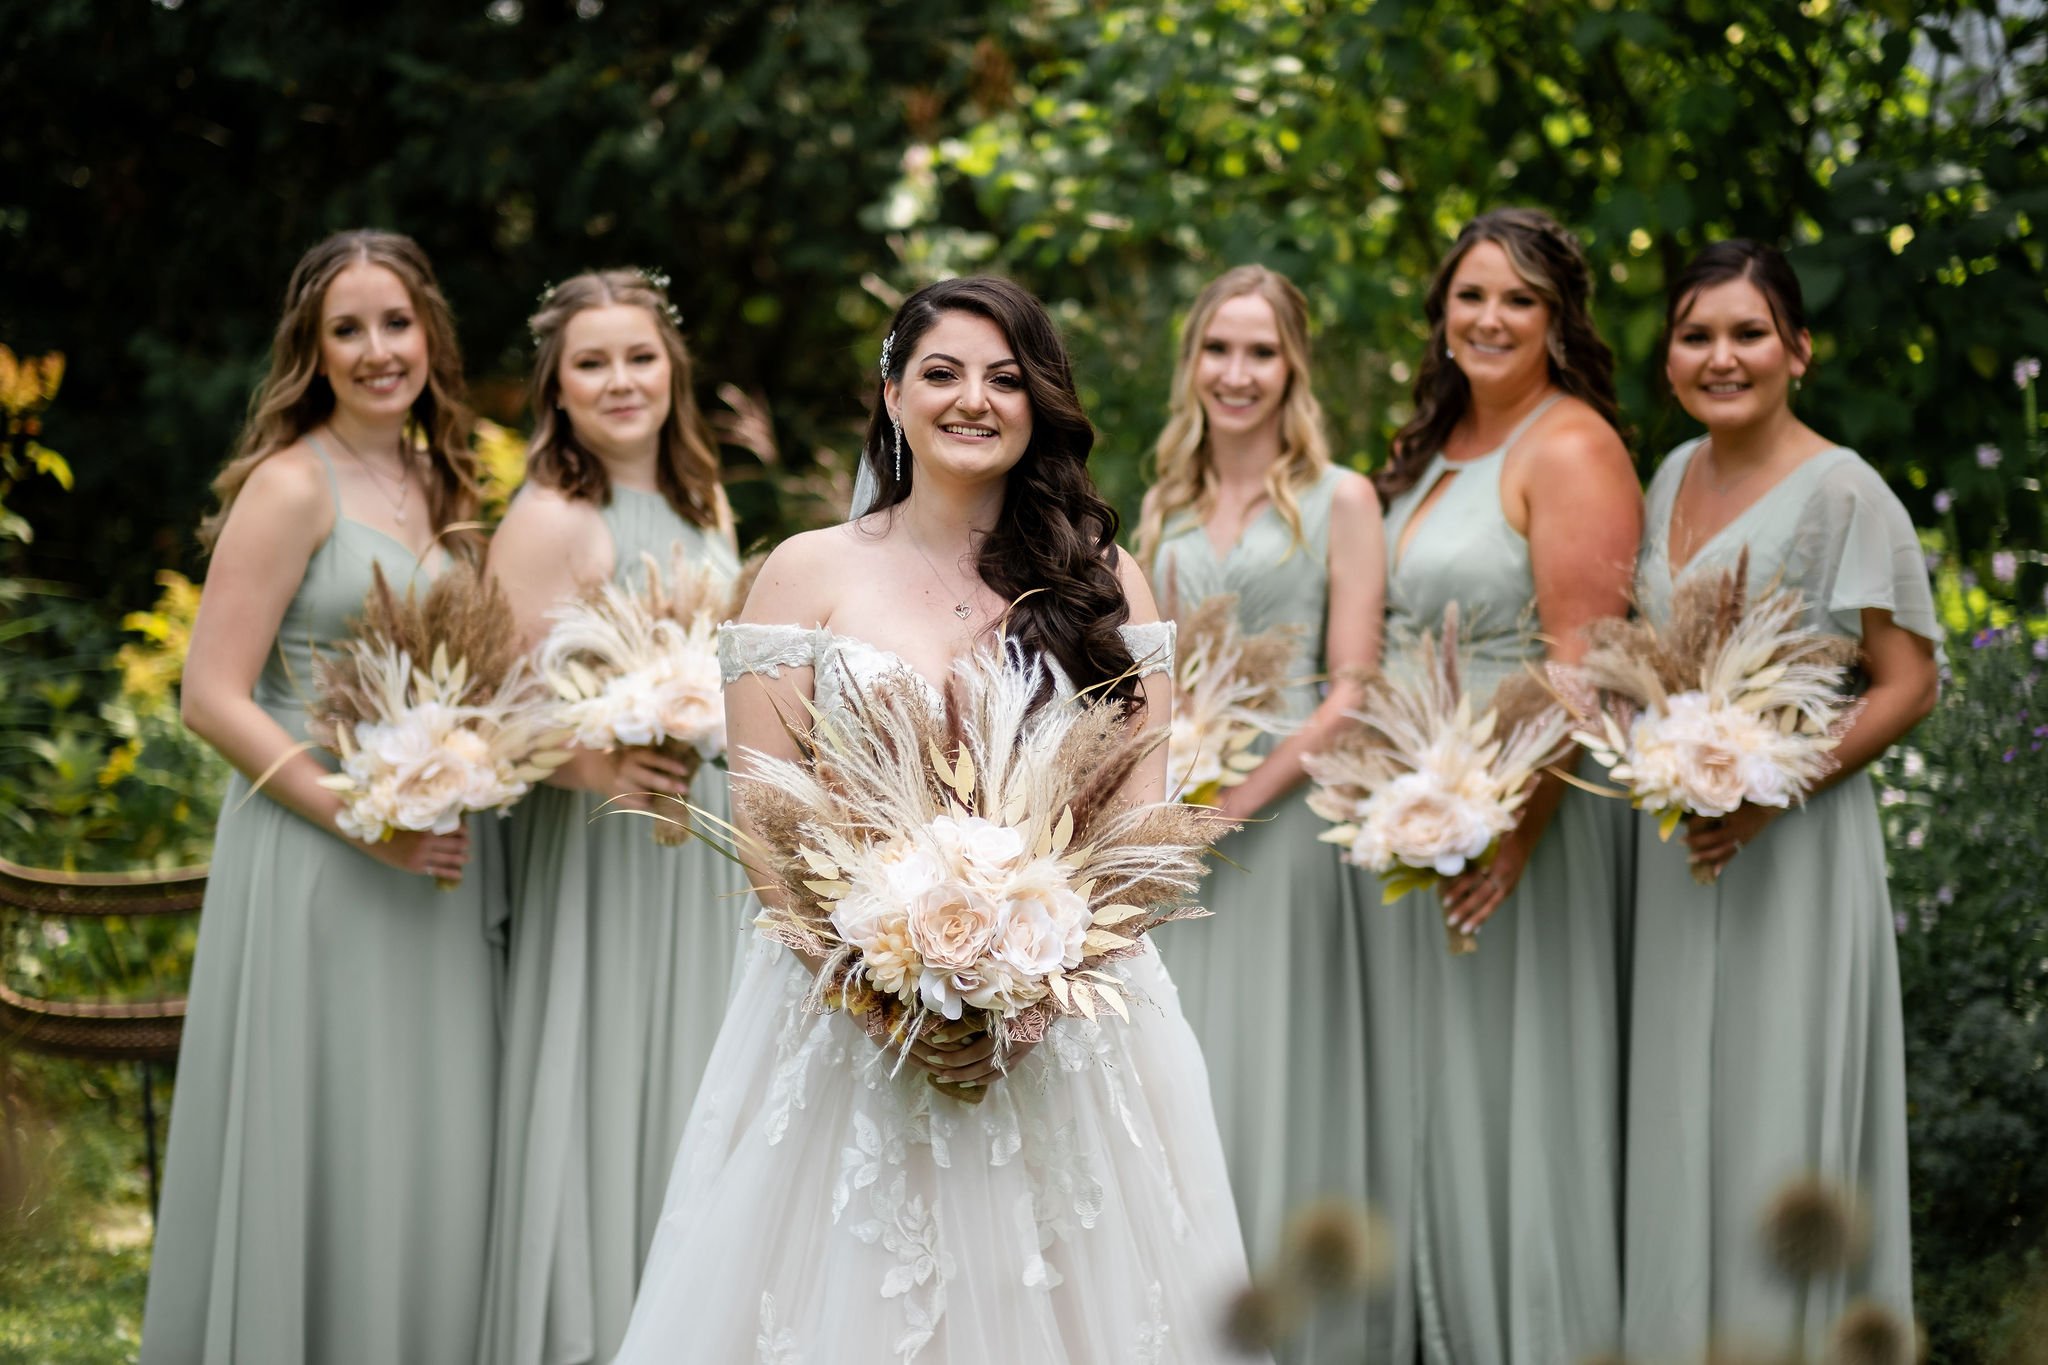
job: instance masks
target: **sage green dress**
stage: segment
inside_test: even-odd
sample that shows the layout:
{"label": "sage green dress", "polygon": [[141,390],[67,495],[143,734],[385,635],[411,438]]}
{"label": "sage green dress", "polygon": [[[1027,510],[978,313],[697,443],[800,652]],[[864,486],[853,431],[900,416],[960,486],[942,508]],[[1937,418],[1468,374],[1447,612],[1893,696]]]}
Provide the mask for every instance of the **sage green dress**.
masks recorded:
{"label": "sage green dress", "polygon": [[[624,1334],[681,1135],[707,1058],[726,1012],[728,987],[747,921],[744,873],[700,840],[658,846],[646,816],[600,812],[597,795],[542,785],[516,808],[511,825],[512,910],[507,1024],[488,1287],[479,1365],[564,1365],[610,1359]],[[675,542],[733,572],[738,561],[726,538],[685,521],[657,494],[616,487],[602,513],[615,553],[614,582],[637,585],[644,577],[643,552],[666,568]],[[706,763],[693,783],[689,800],[723,819],[730,814],[726,772]]]}
{"label": "sage green dress", "polygon": [[[1617,940],[1622,931],[1629,813],[1623,804],[1572,789],[1566,793],[1512,892],[1482,928],[1474,954],[1448,954],[1438,892],[1416,892],[1366,914],[1366,957],[1373,1008],[1372,1173],[1374,1200],[1392,1223],[1396,1252],[1388,1316],[1375,1324],[1372,1361],[1437,1365],[1557,1365],[1615,1350],[1620,1339],[1621,1022]],[[1420,631],[1439,631],[1447,604],[1459,603],[1465,686],[1478,705],[1508,676],[1540,657],[1529,546],[1501,509],[1501,472],[1509,451],[1554,397],[1489,454],[1454,464],[1437,455],[1412,489],[1391,501],[1386,522],[1389,568],[1385,661],[1395,669]],[[1446,475],[1452,480],[1403,546],[1407,525],[1430,490]]]}
{"label": "sage green dress", "polygon": [[[1660,843],[1652,817],[1638,816],[1633,1010],[1630,1034],[1626,1345],[1632,1359],[1697,1355],[1711,1335],[1783,1349],[1796,1339],[1817,1359],[1828,1329],[1850,1301],[1867,1297],[1911,1315],[1906,1108],[1900,989],[1881,829],[1869,775],[1861,770],[1775,820],[1705,888],[1692,881],[1679,835]],[[1728,568],[1747,545],[1751,591],[1779,582],[1808,600],[1807,624],[1860,641],[1864,608],[1885,608],[1902,628],[1933,641],[1941,638],[1921,549],[1905,510],[1877,473],[1852,451],[1837,447],[1809,458],[1696,551],[1683,572]],[[1799,1289],[1771,1275],[1758,1234],[1760,1214],[1786,1182],[1815,1173],[1861,1193],[1870,1222],[1870,1254],[1858,1268]],[[1677,491],[1698,442],[1678,447],[1652,480],[1637,588],[1644,613],[1659,620],[1671,604],[1670,526]]]}
{"label": "sage green dress", "polygon": [[[1161,952],[1180,993],[1182,1008],[1202,1047],[1240,1221],[1254,1270],[1274,1268],[1289,1215],[1318,1198],[1338,1196],[1361,1202],[1366,1198],[1366,1028],[1359,878],[1348,874],[1334,845],[1317,841],[1328,825],[1308,809],[1299,788],[1268,805],[1256,822],[1222,841],[1203,899],[1215,916],[1185,933],[1158,935]],[[1333,494],[1351,472],[1332,468],[1299,494],[1301,542],[1271,504],[1256,515],[1227,554],[1219,556],[1198,520],[1171,526],[1155,560],[1155,587],[1183,618],[1213,594],[1236,593],[1239,625],[1247,635],[1290,624],[1302,633],[1288,672],[1287,717],[1303,722],[1318,706],[1329,598],[1329,537]],[[1359,1360],[1365,1345],[1365,1301],[1353,1299],[1321,1312],[1280,1351],[1281,1360]]]}
{"label": "sage green dress", "polygon": [[[492,899],[503,897],[481,839],[489,815],[472,818],[472,863],[456,890],[390,867],[258,792],[236,775],[222,804],[189,992],[140,1355],[144,1365],[280,1365],[470,1360],[482,1297],[497,1062],[493,952],[485,937]],[[253,698],[291,734],[304,737],[314,651],[332,649],[361,610],[375,564],[399,590],[447,563],[438,551],[423,569],[406,546],[344,515],[327,464],[337,517],[291,600]]]}

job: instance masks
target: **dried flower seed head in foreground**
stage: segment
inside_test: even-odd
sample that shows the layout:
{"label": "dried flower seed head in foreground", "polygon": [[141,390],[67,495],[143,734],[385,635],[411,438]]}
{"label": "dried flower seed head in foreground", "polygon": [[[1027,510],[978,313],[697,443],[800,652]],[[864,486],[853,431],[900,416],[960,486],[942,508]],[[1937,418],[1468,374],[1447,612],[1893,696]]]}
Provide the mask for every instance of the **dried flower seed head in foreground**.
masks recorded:
{"label": "dried flower seed head in foreground", "polygon": [[1801,1282],[1845,1270],[1861,1260],[1867,1248],[1867,1225],[1855,1193],[1821,1177],[1804,1177],[1788,1184],[1766,1205],[1761,1228],[1766,1253],[1773,1267],[1790,1279]]}
{"label": "dried flower seed head in foreground", "polygon": [[1285,1252],[1287,1268],[1313,1293],[1358,1293],[1386,1280],[1392,1265],[1391,1236],[1382,1219],[1369,1209],[1347,1200],[1329,1199],[1304,1207],[1292,1217],[1287,1232]]}
{"label": "dried flower seed head in foreground", "polygon": [[1851,1305],[1838,1321],[1831,1335],[1827,1360],[1830,1365],[1915,1365],[1923,1358],[1924,1350],[1914,1326],[1884,1305],[1865,1300]]}

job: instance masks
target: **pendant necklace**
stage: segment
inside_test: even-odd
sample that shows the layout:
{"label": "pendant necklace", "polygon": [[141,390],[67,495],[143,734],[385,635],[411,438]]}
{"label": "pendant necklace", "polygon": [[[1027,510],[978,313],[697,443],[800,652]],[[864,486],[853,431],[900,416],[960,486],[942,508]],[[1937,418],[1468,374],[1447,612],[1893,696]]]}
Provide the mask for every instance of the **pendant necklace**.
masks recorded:
{"label": "pendant necklace", "polygon": [[[945,582],[926,552],[906,527],[906,537],[926,564],[935,581],[939,582],[944,596]],[[954,616],[963,621],[968,620],[973,612],[969,600],[964,599],[955,603],[951,610]]]}
{"label": "pendant necklace", "polygon": [[406,510],[411,489],[410,480],[410,458],[405,449],[403,437],[400,438],[400,471],[397,481],[397,496],[395,500],[387,489],[383,477],[359,451],[330,423],[328,429],[335,438],[369,475],[383,500],[391,507],[395,520],[400,526],[407,522]]}

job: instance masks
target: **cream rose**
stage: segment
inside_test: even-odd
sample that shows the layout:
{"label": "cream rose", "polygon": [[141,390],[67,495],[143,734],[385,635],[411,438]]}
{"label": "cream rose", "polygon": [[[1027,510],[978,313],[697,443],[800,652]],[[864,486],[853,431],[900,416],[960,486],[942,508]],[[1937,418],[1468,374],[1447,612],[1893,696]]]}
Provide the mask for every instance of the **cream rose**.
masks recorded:
{"label": "cream rose", "polygon": [[907,907],[911,941],[926,965],[929,974],[969,970],[979,964],[1002,929],[1003,905],[979,889],[950,879],[933,887],[913,899]]}
{"label": "cream rose", "polygon": [[930,829],[934,842],[953,875],[984,889],[991,889],[998,885],[1025,856],[1022,834],[1013,828],[971,815],[963,817],[941,816],[931,822]]}
{"label": "cream rose", "polygon": [[1395,778],[1376,796],[1371,821],[1378,826],[1379,836],[1401,861],[1413,867],[1430,867],[1443,876],[1454,876],[1483,854],[1500,831],[1495,811],[1445,788],[1433,774],[1412,771]]}

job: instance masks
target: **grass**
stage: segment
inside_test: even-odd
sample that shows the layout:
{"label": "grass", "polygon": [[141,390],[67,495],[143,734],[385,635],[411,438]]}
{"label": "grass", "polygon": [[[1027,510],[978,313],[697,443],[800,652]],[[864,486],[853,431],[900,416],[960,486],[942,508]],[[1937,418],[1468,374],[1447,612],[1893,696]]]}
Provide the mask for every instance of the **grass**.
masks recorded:
{"label": "grass", "polygon": [[[139,1077],[135,1066],[76,1063],[0,1050],[0,1365],[119,1365],[137,1358],[152,1234],[144,1156]],[[168,1108],[168,1084],[157,1086],[159,1131]]]}

